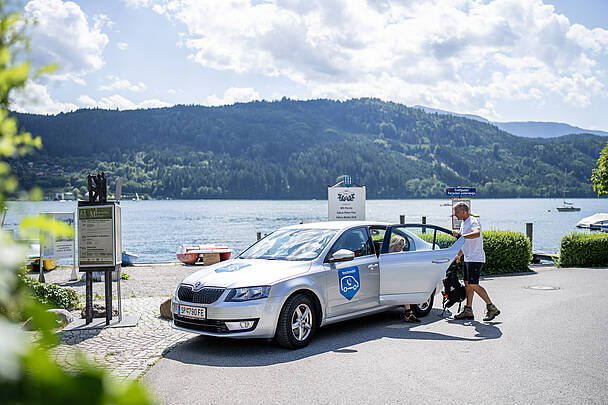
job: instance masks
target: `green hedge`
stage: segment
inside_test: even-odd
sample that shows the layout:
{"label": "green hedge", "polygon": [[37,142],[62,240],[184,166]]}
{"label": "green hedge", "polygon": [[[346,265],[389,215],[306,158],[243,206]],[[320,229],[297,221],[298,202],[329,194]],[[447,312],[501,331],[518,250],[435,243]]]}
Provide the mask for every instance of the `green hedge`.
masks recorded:
{"label": "green hedge", "polygon": [[603,266],[608,266],[608,234],[599,233],[589,234],[573,233],[563,237],[561,241],[559,263],[559,267],[580,267]]}
{"label": "green hedge", "polygon": [[484,249],[486,256],[486,263],[482,270],[482,274],[498,274],[529,271],[528,265],[532,262],[532,248],[530,240],[522,233],[507,231],[487,231],[483,232],[484,244]]}
{"label": "green hedge", "polygon": [[[438,231],[436,235],[436,243],[438,247],[442,249],[450,247],[455,242],[456,238],[452,236],[442,232]],[[417,236],[429,243],[433,243],[433,232],[429,230],[429,232],[422,234],[423,233],[417,234]]]}
{"label": "green hedge", "polygon": [[78,296],[75,290],[69,288],[65,288],[49,283],[41,283],[26,276],[20,274],[19,280],[32,291],[33,298],[41,304],[56,308],[71,310],[77,306],[79,301]]}
{"label": "green hedge", "polygon": [[[483,232],[484,242],[484,250],[486,254],[486,262],[482,270],[482,275],[499,274],[528,271],[528,266],[532,260],[532,250],[530,241],[524,234],[515,232],[505,231],[487,231]],[[437,233],[437,237],[436,242],[439,248],[446,248],[451,246],[454,242],[455,238],[444,233]],[[433,237],[433,233],[417,234],[417,236],[432,244]],[[462,265],[454,264],[462,271]]]}

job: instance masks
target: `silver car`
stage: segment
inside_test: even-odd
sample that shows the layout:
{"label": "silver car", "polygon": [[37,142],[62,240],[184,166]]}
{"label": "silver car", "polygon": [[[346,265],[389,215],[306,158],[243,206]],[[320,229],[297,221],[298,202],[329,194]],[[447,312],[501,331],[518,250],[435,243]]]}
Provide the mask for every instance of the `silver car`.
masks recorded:
{"label": "silver car", "polygon": [[173,328],[207,335],[240,338],[275,338],[278,343],[287,348],[302,348],[310,342],[317,327],[382,311],[396,305],[411,304],[418,317],[430,313],[436,291],[448,268],[462,247],[463,239],[453,238],[449,230],[433,225],[395,225],[373,222],[323,222],[284,227],[261,239],[234,259],[206,267],[188,276],[180,283],[172,300]]}

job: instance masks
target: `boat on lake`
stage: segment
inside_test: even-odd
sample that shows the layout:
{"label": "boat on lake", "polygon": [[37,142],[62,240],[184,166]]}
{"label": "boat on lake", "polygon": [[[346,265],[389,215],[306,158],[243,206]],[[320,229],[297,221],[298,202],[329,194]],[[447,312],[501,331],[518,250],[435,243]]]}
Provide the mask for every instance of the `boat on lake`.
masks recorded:
{"label": "boat on lake", "polygon": [[608,232],[608,213],[598,213],[582,219],[575,225],[579,228],[594,230],[600,230]]}
{"label": "boat on lake", "polygon": [[581,210],[581,209],[582,208],[573,206],[573,203],[571,203],[564,201],[562,206],[557,207],[557,210],[560,212],[577,212]]}
{"label": "boat on lake", "polygon": [[577,212],[581,210],[580,206],[576,208],[572,202],[568,202],[564,199],[566,199],[566,194],[567,190],[566,190],[565,186],[567,171],[565,168],[564,173],[564,181],[563,198],[563,202],[562,206],[557,207],[558,212]]}

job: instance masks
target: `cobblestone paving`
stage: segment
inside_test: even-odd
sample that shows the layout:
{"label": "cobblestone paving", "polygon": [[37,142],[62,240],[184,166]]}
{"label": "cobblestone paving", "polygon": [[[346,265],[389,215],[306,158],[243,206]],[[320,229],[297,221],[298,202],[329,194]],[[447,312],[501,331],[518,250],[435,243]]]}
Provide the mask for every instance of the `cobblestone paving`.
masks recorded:
{"label": "cobblestone paving", "polygon": [[129,299],[123,300],[123,310],[125,314],[141,314],[141,318],[136,327],[118,328],[112,328],[89,330],[60,332],[61,343],[51,351],[59,363],[68,367],[76,367],[75,354],[79,352],[96,364],[109,368],[115,376],[124,379],[134,379],[139,377],[153,364],[157,361],[165,350],[178,342],[191,338],[197,335],[171,328],[169,321],[160,318],[159,305],[167,298],[157,297]]}
{"label": "cobblestone paving", "polygon": [[[129,275],[129,280],[121,280],[121,290],[123,314],[140,314],[141,318],[135,327],[97,329],[59,332],[60,343],[51,351],[59,363],[69,368],[77,367],[76,353],[81,353],[92,362],[110,369],[114,375],[122,379],[134,379],[139,377],[161,357],[162,353],[176,343],[191,338],[197,335],[172,329],[169,321],[160,318],[159,307],[161,303],[173,294],[179,282],[188,275],[202,268],[202,266],[187,266],[180,263],[163,263],[161,264],[142,264],[122,269]],[[71,269],[60,268],[45,273],[46,282],[75,289],[81,298],[81,304],[84,305],[85,285],[84,281],[69,281]],[[93,282],[94,301],[103,301],[104,291],[104,282]],[[116,307],[116,283],[113,283],[114,306]],[[80,318],[80,310],[73,312],[75,319]],[[37,279],[38,273],[29,273],[30,278]]]}

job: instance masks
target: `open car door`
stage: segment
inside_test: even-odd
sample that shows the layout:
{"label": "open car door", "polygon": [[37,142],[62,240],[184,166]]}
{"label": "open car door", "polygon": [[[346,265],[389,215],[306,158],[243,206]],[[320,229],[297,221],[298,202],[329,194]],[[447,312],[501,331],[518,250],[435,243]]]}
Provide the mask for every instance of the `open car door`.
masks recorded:
{"label": "open car door", "polygon": [[464,238],[454,238],[450,230],[435,225],[417,224],[402,224],[387,227],[379,259],[380,275],[380,292],[379,297],[381,305],[417,304],[428,299],[444,276],[449,266],[453,262],[464,243]]}

